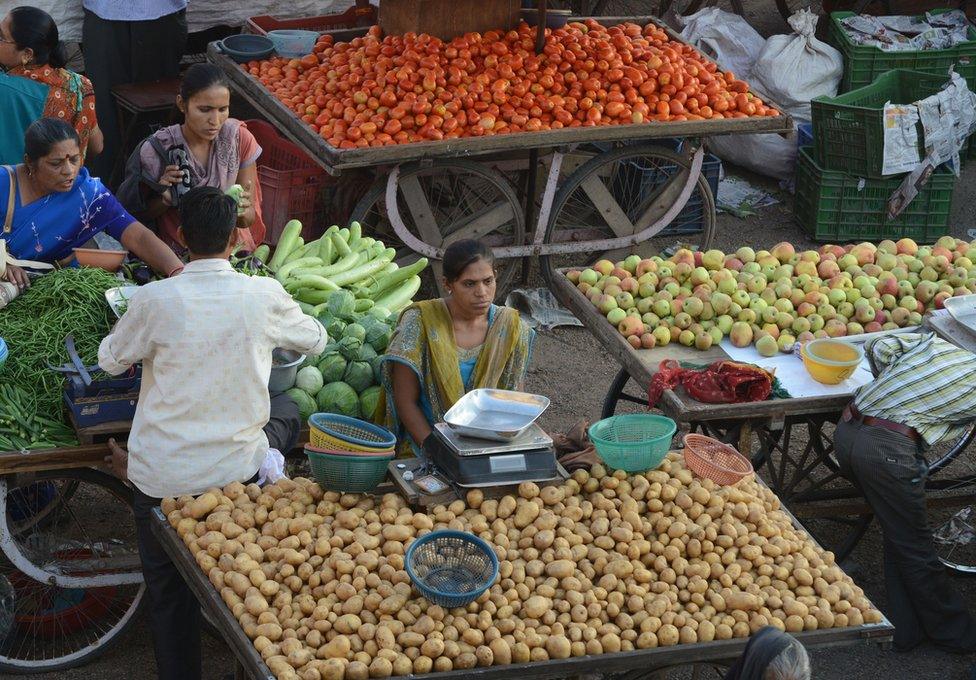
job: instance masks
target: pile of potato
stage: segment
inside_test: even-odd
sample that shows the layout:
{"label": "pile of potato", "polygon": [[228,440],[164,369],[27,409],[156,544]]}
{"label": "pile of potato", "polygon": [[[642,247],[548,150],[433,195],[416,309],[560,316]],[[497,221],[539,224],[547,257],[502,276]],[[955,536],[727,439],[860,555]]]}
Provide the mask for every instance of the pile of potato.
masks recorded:
{"label": "pile of potato", "polygon": [[[399,495],[379,497],[325,493],[310,479],[285,480],[264,488],[236,483],[194,498],[164,499],[163,510],[273,672],[282,680],[357,680],[580,656],[742,637],[768,624],[792,632],[879,622],[881,617],[850,578],[804,532],[795,530],[774,494],[750,479],[728,488],[694,477],[674,451],[657,470],[631,476],[597,467],[576,473],[561,486],[520,485],[519,495],[486,501],[480,491],[426,514],[412,512]],[[500,562],[500,578],[484,595],[466,607],[448,611],[425,600],[413,588],[404,566],[405,550],[413,539],[440,527],[474,532],[494,546]]]}

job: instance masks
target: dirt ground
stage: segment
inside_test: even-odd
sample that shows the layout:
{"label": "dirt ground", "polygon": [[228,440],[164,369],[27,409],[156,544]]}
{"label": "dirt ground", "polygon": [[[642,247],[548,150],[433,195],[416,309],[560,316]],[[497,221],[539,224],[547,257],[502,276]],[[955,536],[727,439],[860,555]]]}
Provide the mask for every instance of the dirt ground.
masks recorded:
{"label": "dirt ground", "polygon": [[[581,419],[598,419],[606,391],[619,366],[585,329],[565,328],[539,334],[526,389],[552,397],[552,405],[541,423],[549,430],[563,430]],[[813,677],[819,679],[912,680],[956,680],[969,677],[967,671],[976,658],[951,656],[925,645],[909,654],[898,654],[873,644],[860,644],[855,646],[812,650]],[[715,247],[732,250],[742,245],[765,247],[780,241],[790,241],[799,246],[811,246],[792,217],[792,198],[770,182],[761,183],[782,201],[744,220],[720,214]],[[120,644],[93,663],[80,669],[33,676],[41,680],[77,680],[142,679],[155,677],[151,637],[144,617]],[[857,581],[882,611],[885,605],[881,557],[881,536],[875,524],[852,554]],[[976,228],[976,166],[969,166],[957,184],[953,204],[952,235],[966,237],[966,230]],[[232,673],[232,655],[223,643],[204,636],[204,679],[220,680]],[[748,18],[765,34],[784,31],[785,26],[770,0],[746,0]],[[961,596],[976,612],[976,580],[957,580]],[[610,13],[644,13],[635,2],[611,1]],[[733,174],[744,175],[731,168]]]}

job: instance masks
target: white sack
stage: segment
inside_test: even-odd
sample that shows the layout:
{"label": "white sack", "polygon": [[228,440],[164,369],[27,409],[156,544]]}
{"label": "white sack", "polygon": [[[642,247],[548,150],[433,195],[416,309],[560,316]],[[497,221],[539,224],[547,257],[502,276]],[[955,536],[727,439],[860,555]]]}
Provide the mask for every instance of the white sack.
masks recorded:
{"label": "white sack", "polygon": [[777,35],[769,38],[753,66],[749,81],[754,90],[760,97],[771,100],[800,122],[809,122],[811,118],[810,100],[818,96],[835,96],[843,73],[843,58],[840,52],[815,37],[818,16],[807,10],[800,10],[789,18],[788,22],[795,32],[791,35]]}
{"label": "white sack", "polygon": [[740,166],[762,175],[782,180],[792,180],[797,154],[797,138],[794,124],[794,132],[784,137],[778,134],[741,134],[710,137],[707,142],[708,151],[713,153],[724,161]]}
{"label": "white sack", "polygon": [[739,78],[746,78],[750,72],[764,45],[764,39],[743,17],[711,6],[684,17],[676,17],[677,22],[682,26],[681,36],[700,51],[715,60],[723,70],[732,70]]}

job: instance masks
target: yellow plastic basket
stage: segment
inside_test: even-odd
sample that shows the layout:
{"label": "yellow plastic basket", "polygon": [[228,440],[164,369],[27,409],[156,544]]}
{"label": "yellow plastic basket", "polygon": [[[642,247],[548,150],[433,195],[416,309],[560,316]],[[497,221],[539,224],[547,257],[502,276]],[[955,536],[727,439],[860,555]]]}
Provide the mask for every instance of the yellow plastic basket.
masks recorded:
{"label": "yellow plastic basket", "polygon": [[310,442],[313,446],[325,449],[349,451],[358,451],[366,453],[376,453],[393,451],[393,447],[372,447],[350,443],[350,442],[332,436],[312,426],[309,431],[310,438]]}

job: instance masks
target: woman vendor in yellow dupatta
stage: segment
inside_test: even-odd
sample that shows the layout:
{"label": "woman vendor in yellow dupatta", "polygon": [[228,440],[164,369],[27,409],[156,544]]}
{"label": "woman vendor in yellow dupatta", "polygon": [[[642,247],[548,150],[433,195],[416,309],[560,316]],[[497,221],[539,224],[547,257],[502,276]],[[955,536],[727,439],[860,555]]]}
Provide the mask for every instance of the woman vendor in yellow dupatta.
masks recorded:
{"label": "woman vendor in yellow dupatta", "polygon": [[448,292],[447,297],[415,303],[403,311],[383,361],[386,420],[401,442],[401,454],[420,451],[434,426],[463,394],[476,388],[521,389],[531,356],[534,333],[521,319],[515,310],[492,304],[497,289],[491,249],[479,241],[463,240],[451,244],[445,251],[443,259],[444,284]]}

